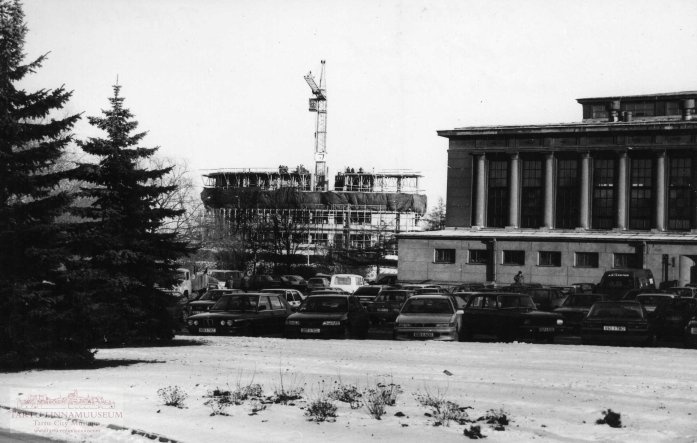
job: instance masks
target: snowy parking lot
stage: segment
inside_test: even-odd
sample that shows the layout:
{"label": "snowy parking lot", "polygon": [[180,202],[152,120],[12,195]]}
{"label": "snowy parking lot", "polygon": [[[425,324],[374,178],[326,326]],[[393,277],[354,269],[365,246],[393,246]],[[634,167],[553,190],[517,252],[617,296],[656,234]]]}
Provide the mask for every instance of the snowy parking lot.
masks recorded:
{"label": "snowy parking lot", "polygon": [[[462,431],[478,424],[488,441],[671,441],[697,441],[697,386],[693,369],[697,360],[696,350],[669,348],[628,348],[517,343],[397,342],[386,340],[294,340],[248,337],[179,337],[172,347],[103,349],[97,353],[100,369],[59,371],[30,371],[1,375],[0,406],[15,407],[30,395],[42,395],[49,398],[92,395],[113,403],[120,414],[115,418],[91,417],[90,421],[143,430],[183,442],[218,441],[468,441]],[[341,385],[362,389],[382,383],[399,384],[401,392],[381,420],[373,419],[364,405],[353,410],[347,403],[338,402],[336,421],[317,423],[306,420],[307,403]],[[211,406],[204,404],[212,391],[260,383],[266,396],[278,389],[282,378],[285,387],[304,388],[303,398],[288,405],[245,403],[228,407],[225,415],[212,415]],[[74,431],[76,424],[65,425],[65,433],[43,434],[47,429],[37,427],[37,418],[18,417],[16,412],[0,408],[0,428],[62,438],[110,441],[147,439],[95,426],[87,438]],[[473,423],[434,426],[433,411],[419,403],[418,396],[439,397],[460,405]],[[175,385],[188,395],[181,408],[164,406],[157,389]],[[492,410],[505,414],[510,422],[501,430],[479,419]],[[596,423],[608,408],[621,414],[621,428]]]}

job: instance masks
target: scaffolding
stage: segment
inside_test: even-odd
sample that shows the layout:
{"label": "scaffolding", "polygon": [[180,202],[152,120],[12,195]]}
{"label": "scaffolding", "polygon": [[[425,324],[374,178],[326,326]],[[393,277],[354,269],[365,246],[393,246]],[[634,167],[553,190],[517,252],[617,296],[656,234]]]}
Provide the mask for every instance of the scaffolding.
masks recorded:
{"label": "scaffolding", "polygon": [[335,191],[313,192],[311,175],[301,167],[289,172],[285,166],[277,169],[231,169],[212,172],[204,175],[204,190],[202,194],[209,226],[217,232],[219,239],[222,232],[231,235],[235,230],[235,223],[241,219],[255,218],[262,224],[278,216],[289,217],[292,221],[295,239],[301,252],[313,251],[318,253],[329,248],[343,248],[366,249],[398,233],[419,230],[419,223],[426,210],[426,199],[418,189],[420,173],[405,171],[356,172],[350,169],[335,176]]}

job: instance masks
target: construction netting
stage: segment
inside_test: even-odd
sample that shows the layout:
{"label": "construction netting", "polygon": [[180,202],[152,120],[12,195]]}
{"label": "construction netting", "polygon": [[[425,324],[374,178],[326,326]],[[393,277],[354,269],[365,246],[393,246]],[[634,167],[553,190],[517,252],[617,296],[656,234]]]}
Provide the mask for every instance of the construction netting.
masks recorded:
{"label": "construction netting", "polygon": [[283,188],[275,190],[265,190],[257,188],[204,188],[201,194],[201,198],[205,205],[212,208],[246,208],[269,209],[331,209],[342,206],[364,207],[397,212],[414,212],[424,216],[427,209],[427,200],[426,195],[402,193],[348,192],[331,191],[319,192],[300,191],[294,188]]}

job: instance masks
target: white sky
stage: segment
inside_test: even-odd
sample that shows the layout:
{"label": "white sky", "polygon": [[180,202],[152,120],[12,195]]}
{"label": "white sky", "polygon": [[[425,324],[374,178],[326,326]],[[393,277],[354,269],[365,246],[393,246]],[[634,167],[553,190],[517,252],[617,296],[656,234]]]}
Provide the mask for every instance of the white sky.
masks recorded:
{"label": "white sky", "polygon": [[[581,107],[574,100],[581,97],[697,90],[697,4],[694,0],[654,1],[468,1],[442,1],[138,0],[24,0],[26,18],[30,29],[25,49],[29,59],[50,51],[48,62],[25,83],[29,89],[65,86],[75,92],[67,110],[91,116],[105,108],[117,75],[127,104],[147,134],[143,146],[161,146],[161,155],[188,159],[198,176],[205,169],[304,165],[314,171],[314,116],[307,108],[311,92],[303,77],[310,69],[318,76],[321,59],[327,59],[328,113],[327,159],[330,175],[347,166],[381,169],[409,169],[421,172],[430,207],[446,192],[447,140],[437,136],[435,130],[474,125],[568,122],[581,120]],[[97,134],[84,119],[75,130],[79,138]]]}

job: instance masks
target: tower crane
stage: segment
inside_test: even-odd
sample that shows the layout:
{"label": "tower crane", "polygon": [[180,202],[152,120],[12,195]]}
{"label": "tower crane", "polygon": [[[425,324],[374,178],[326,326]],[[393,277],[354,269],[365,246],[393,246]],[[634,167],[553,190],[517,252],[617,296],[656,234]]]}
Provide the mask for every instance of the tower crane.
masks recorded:
{"label": "tower crane", "polygon": [[325,60],[321,60],[321,72],[318,86],[311,71],[303,77],[310,87],[315,97],[309,98],[309,112],[317,112],[315,138],[315,173],[313,179],[313,190],[318,191],[327,191],[326,144],[327,106],[327,100],[325,78]]}

